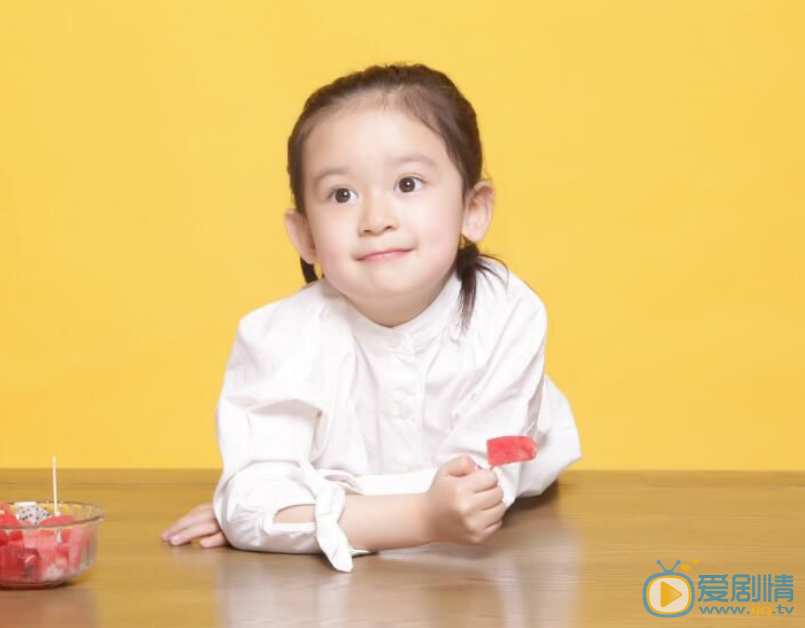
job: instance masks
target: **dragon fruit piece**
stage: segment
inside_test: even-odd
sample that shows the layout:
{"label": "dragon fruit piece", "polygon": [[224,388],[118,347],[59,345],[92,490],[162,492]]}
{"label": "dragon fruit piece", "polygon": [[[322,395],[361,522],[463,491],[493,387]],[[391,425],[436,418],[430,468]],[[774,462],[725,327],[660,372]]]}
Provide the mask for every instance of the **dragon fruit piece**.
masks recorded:
{"label": "dragon fruit piece", "polygon": [[30,504],[22,505],[17,511],[16,516],[19,522],[24,524],[37,525],[52,515],[43,506],[32,503]]}

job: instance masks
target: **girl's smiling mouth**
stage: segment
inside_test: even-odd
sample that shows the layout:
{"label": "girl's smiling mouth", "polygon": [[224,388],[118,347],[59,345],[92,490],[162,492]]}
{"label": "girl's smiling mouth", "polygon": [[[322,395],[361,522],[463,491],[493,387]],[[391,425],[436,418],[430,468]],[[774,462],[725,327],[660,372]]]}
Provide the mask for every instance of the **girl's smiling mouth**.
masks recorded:
{"label": "girl's smiling mouth", "polygon": [[360,258],[360,261],[369,262],[375,262],[399,258],[410,252],[410,249],[390,249],[390,250],[378,252]]}

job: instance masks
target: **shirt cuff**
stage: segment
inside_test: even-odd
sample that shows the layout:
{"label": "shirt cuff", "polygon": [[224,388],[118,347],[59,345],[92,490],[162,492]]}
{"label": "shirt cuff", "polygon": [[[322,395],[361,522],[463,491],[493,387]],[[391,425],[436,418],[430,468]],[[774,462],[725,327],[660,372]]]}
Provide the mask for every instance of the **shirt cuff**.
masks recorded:
{"label": "shirt cuff", "polygon": [[316,539],[321,550],[327,557],[334,568],[343,572],[351,572],[353,568],[352,557],[356,555],[369,554],[369,550],[357,550],[351,547],[345,534],[338,524],[338,520],[343,512],[346,501],[346,494],[343,488],[338,484],[321,477],[307,460],[300,459],[299,462],[306,485],[315,498],[315,507]]}

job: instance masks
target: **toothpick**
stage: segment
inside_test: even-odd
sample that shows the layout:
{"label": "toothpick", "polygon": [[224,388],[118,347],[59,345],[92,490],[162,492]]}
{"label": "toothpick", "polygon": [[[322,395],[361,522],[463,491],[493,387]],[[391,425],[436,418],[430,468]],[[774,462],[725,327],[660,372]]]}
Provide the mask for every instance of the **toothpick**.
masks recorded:
{"label": "toothpick", "polygon": [[57,491],[56,465],[56,456],[53,456],[53,492],[54,514],[58,517],[60,513],[58,508]]}

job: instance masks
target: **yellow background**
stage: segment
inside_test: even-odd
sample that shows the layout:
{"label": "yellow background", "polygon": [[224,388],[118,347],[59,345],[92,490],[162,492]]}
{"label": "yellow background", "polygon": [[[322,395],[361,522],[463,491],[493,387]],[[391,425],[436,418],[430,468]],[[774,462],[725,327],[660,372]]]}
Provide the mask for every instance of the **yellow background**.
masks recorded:
{"label": "yellow background", "polygon": [[280,218],[291,199],[285,169],[285,141],[308,93],[337,76],[376,62],[421,61],[447,72],[477,108],[490,174],[498,190],[495,223],[482,248],[499,255],[542,296],[550,312],[546,370],[574,405],[585,457],[575,468],[803,469],[804,299],[802,285],[805,188],[803,3],[762,1],[469,2],[316,2],[3,2],[0,6],[0,388],[1,402],[0,467],[47,467],[55,453],[62,467],[218,467],[213,412],[237,321],[250,309],[292,294],[303,282]]}

